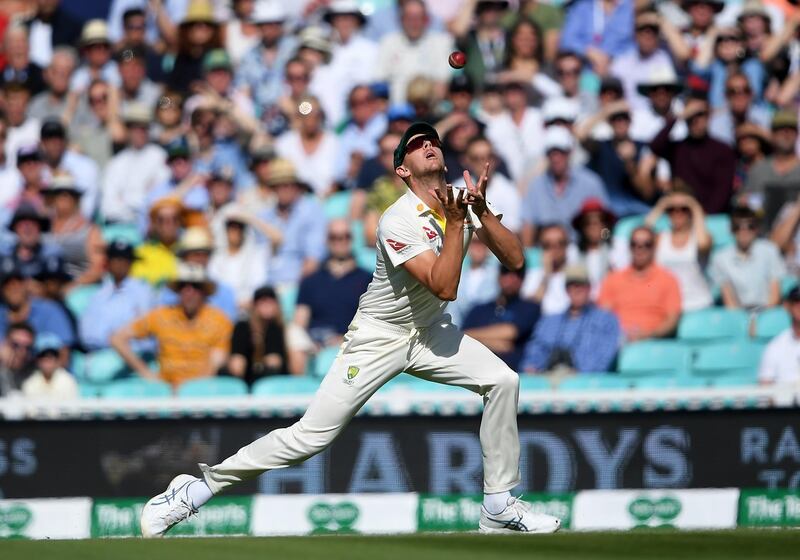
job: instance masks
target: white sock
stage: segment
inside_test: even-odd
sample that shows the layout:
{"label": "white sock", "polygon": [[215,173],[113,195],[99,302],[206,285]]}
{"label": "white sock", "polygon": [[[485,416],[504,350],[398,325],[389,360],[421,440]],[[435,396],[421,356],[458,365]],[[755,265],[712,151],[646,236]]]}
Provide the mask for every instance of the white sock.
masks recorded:
{"label": "white sock", "polygon": [[483,505],[486,510],[491,514],[499,514],[508,506],[508,500],[511,496],[510,491],[508,491],[498,493],[484,494]]}
{"label": "white sock", "polygon": [[209,501],[213,495],[213,494],[203,479],[198,479],[187,486],[187,495],[192,503],[192,504],[195,509],[199,508]]}

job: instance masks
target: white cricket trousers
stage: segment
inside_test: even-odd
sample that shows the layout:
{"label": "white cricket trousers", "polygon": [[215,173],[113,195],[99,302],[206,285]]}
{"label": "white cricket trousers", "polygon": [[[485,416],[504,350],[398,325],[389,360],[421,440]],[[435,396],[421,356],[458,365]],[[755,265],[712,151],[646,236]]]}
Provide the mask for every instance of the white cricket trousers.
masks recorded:
{"label": "white cricket trousers", "polygon": [[[481,395],[484,402],[480,433],[484,467],[484,493],[506,492],[520,483],[517,417],[519,380],[517,374],[480,342],[467,336],[451,323],[449,315],[430,327],[407,329],[368,317],[358,312],[344,338],[342,348],[302,418],[289,427],[275,430],[242,448],[235,454],[215,466],[200,465],[209,488],[216,494],[233,484],[256,477],[266,471],[299,464],[328,447],[367,400],[384,384],[403,371],[430,381],[463,387]],[[347,378],[350,367],[359,368],[356,375]]]}

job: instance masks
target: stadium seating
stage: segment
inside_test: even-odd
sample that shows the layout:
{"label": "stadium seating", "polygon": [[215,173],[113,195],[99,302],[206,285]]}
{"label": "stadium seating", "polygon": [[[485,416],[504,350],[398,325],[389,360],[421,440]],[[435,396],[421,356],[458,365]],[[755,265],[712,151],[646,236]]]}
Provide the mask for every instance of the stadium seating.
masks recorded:
{"label": "stadium seating", "polygon": [[172,396],[172,389],[170,385],[161,381],[151,381],[139,378],[131,378],[113,382],[101,389],[101,396],[108,398],[166,398]]}
{"label": "stadium seating", "polygon": [[618,370],[620,375],[626,377],[636,377],[661,374],[674,375],[684,374],[689,370],[691,362],[691,351],[689,346],[681,341],[667,340],[647,340],[626,345],[620,353]]}
{"label": "stadium seating", "polygon": [[692,368],[692,375],[709,378],[725,375],[750,375],[754,377],[757,371],[764,345],[757,342],[747,341],[712,344],[698,349]]}
{"label": "stadium seating", "polygon": [[537,247],[530,247],[525,249],[525,256],[526,266],[528,269],[539,268],[541,267],[541,263],[542,253],[541,249]]}
{"label": "stadium seating", "polygon": [[313,376],[320,378],[324,377],[332,365],[340,349],[340,346],[328,346],[318,352],[309,365],[309,373]]}
{"label": "stadium seating", "polygon": [[284,324],[288,324],[291,320],[293,316],[298,293],[298,287],[287,285],[285,286],[281,286],[277,291],[278,298],[281,308]]}
{"label": "stadium seating", "polygon": [[251,391],[254,396],[303,395],[310,395],[315,393],[319,386],[321,379],[307,376],[280,375],[263,378],[254,383]]}
{"label": "stadium seating", "polygon": [[[645,215],[636,215],[634,216],[630,216],[620,219],[615,225],[613,235],[615,237],[621,238],[627,241],[634,229],[644,224]],[[660,232],[669,229],[669,221],[666,216],[662,216],[655,224],[655,230]]]}
{"label": "stadium seating", "polygon": [[103,225],[101,232],[104,241],[108,243],[117,240],[122,240],[127,242],[134,246],[140,245],[143,241],[143,237],[136,224],[114,223],[115,224]]}
{"label": "stadium seating", "polygon": [[65,298],[65,304],[75,317],[81,317],[85,311],[94,295],[100,288],[99,284],[88,284],[77,286],[68,292]]}
{"label": "stadium seating", "polygon": [[126,364],[120,355],[114,349],[108,349],[100,350],[87,354],[84,359],[83,378],[89,382],[101,384],[106,383],[119,376],[126,370]]}
{"label": "stadium seating", "polygon": [[582,373],[575,376],[563,380],[558,386],[559,390],[568,391],[618,390],[629,389],[631,384],[630,379],[624,379],[613,373]]}
{"label": "stadium seating", "polygon": [[330,220],[349,217],[352,194],[352,191],[341,191],[333,194],[326,198],[324,204],[324,210],[326,218]]}
{"label": "stadium seating", "polygon": [[543,376],[524,374],[520,374],[520,391],[536,391],[549,390],[552,388],[552,384],[550,380]]}
{"label": "stadium seating", "polygon": [[711,385],[718,388],[729,387],[737,387],[752,386],[758,384],[757,376],[754,371],[752,374],[731,374],[718,377],[711,380]]}
{"label": "stadium seating", "polygon": [[716,214],[706,216],[706,228],[712,237],[714,249],[724,248],[734,243],[734,238],[730,228],[730,217],[725,214]]}
{"label": "stadium seating", "polygon": [[685,376],[663,376],[655,375],[633,379],[633,385],[635,389],[653,390],[658,389],[677,389],[700,388],[707,387],[709,382],[705,379]]}
{"label": "stadium seating", "polygon": [[247,395],[248,391],[246,383],[240,379],[232,377],[211,377],[208,378],[186,381],[178,387],[177,396],[182,397],[231,397]]}
{"label": "stadium seating", "polygon": [[719,307],[684,313],[679,323],[677,337],[682,340],[693,343],[701,343],[729,339],[737,339],[746,337],[750,317],[746,311],[739,309],[730,309]]}
{"label": "stadium seating", "polygon": [[784,330],[790,327],[791,323],[789,315],[785,309],[781,307],[768,309],[763,311],[756,316],[754,337],[761,340],[768,340],[776,336]]}

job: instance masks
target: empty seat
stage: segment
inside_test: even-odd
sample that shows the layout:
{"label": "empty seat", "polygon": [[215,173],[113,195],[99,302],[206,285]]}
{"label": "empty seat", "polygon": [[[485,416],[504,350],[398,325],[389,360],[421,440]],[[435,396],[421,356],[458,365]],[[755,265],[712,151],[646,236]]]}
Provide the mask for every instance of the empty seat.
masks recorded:
{"label": "empty seat", "polygon": [[724,374],[711,380],[712,387],[745,387],[759,384],[755,370],[752,374],[739,374],[735,373],[729,374]]}
{"label": "empty seat", "polygon": [[276,290],[284,322],[286,325],[290,322],[293,316],[299,289],[298,286],[285,285]]}
{"label": "empty seat", "polygon": [[542,251],[539,247],[530,247],[525,250],[525,254],[526,268],[530,269],[539,268],[541,267]]}
{"label": "empty seat", "polygon": [[350,213],[350,208],[352,195],[352,191],[342,191],[331,194],[324,202],[324,210],[326,218],[329,220],[348,217]]}
{"label": "empty seat", "polygon": [[101,232],[103,239],[107,244],[117,240],[123,240],[134,246],[137,246],[143,243],[143,237],[136,224],[115,223],[103,226]]}
{"label": "empty seat", "polygon": [[684,313],[680,321],[678,329],[678,338],[690,342],[701,342],[718,341],[728,339],[737,339],[746,337],[750,317],[746,311],[739,309],[729,309],[722,307],[716,307]]}
{"label": "empty seat", "polygon": [[625,345],[620,353],[618,370],[621,376],[634,377],[661,374],[679,375],[689,370],[691,362],[691,351],[688,345],[680,341],[668,340],[647,340]]}
{"label": "empty seat", "polygon": [[65,303],[68,309],[78,318],[80,318],[88,306],[93,296],[99,289],[99,284],[87,284],[78,286],[68,292],[65,298]]}
{"label": "empty seat", "polygon": [[110,348],[91,352],[85,356],[83,373],[86,380],[95,383],[106,383],[123,374],[126,370],[126,364],[120,355],[114,350]]}
{"label": "empty seat", "polygon": [[786,329],[790,327],[791,321],[789,314],[783,307],[777,307],[765,310],[758,314],[755,325],[755,337],[762,340],[768,340],[773,338]]}
{"label": "empty seat", "polygon": [[240,379],[232,377],[213,377],[186,381],[178,387],[177,394],[180,397],[225,397],[242,396],[247,395],[248,392],[246,383]]}
{"label": "empty seat", "polygon": [[706,379],[682,375],[674,376],[671,375],[663,376],[656,375],[634,379],[633,384],[636,389],[670,389],[693,388],[702,388],[708,386],[708,382]]}
{"label": "empty seat", "polygon": [[545,377],[537,375],[524,374],[520,374],[520,391],[532,391],[549,390],[553,387],[551,381]]}
{"label": "empty seat", "polygon": [[712,237],[713,242],[714,249],[726,247],[734,243],[734,238],[730,228],[730,217],[726,214],[715,214],[706,216],[705,223],[708,231]]}
{"label": "empty seat", "polygon": [[[645,215],[634,215],[625,217],[618,220],[614,227],[613,236],[619,238],[624,239],[625,241],[629,240],[634,229],[644,224]],[[662,215],[656,223],[654,229],[659,232],[669,229],[670,224],[666,215]]]}
{"label": "empty seat", "polygon": [[339,346],[328,346],[318,352],[312,361],[309,373],[314,376],[321,378],[326,375],[335,360],[340,348]]}
{"label": "empty seat", "polygon": [[713,344],[698,349],[696,357],[692,366],[692,374],[701,377],[715,377],[734,374],[755,376],[763,350],[764,345],[756,342],[746,341]]}
{"label": "empty seat", "polygon": [[166,398],[172,396],[172,389],[170,385],[162,381],[151,381],[139,378],[131,378],[112,382],[101,390],[101,395],[106,398]]}
{"label": "empty seat", "polygon": [[321,379],[307,376],[278,375],[280,376],[272,376],[260,379],[253,384],[252,393],[255,396],[299,395],[310,395],[315,393],[319,387]]}
{"label": "empty seat", "polygon": [[630,387],[630,380],[622,379],[615,374],[611,373],[607,374],[602,373],[596,374],[582,373],[564,380],[558,385],[559,390],[568,391],[614,390],[627,389]]}

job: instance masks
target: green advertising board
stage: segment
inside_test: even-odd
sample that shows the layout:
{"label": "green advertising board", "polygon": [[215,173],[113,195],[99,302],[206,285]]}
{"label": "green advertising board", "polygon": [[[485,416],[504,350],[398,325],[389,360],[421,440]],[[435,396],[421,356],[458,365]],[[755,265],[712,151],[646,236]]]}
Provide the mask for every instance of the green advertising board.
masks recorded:
{"label": "green advertising board", "polygon": [[[439,496],[420,494],[417,514],[419,531],[477,531],[483,495],[457,495]],[[562,519],[562,528],[570,528],[571,522],[574,494],[570,493],[563,494],[528,494],[521,496],[523,500],[532,504],[532,511],[556,516]]]}
{"label": "green advertising board", "polygon": [[745,527],[793,527],[800,526],[800,490],[791,491],[787,490],[742,490],[739,499],[738,525]]}
{"label": "green advertising board", "polygon": [[[207,504],[194,516],[187,521],[176,526],[170,531],[169,536],[247,535],[251,534],[252,496],[241,497],[219,497]],[[141,511],[147,500],[135,498],[133,499],[95,499],[92,507],[91,524],[91,537],[128,537],[141,536],[139,522]]]}

